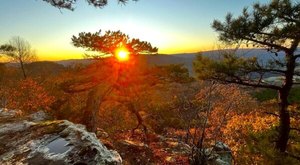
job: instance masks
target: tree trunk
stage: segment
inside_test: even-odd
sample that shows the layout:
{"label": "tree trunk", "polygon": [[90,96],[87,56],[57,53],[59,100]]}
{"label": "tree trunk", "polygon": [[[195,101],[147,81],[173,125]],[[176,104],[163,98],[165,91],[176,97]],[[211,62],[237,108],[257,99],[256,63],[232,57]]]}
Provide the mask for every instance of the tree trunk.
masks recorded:
{"label": "tree trunk", "polygon": [[88,131],[95,132],[96,132],[97,126],[98,117],[99,105],[100,100],[97,96],[97,90],[95,89],[88,93],[88,96],[85,109],[84,112],[83,120],[83,124],[86,125]]}
{"label": "tree trunk", "polygon": [[281,152],[285,152],[287,148],[289,138],[290,126],[290,116],[288,110],[288,105],[289,105],[288,101],[288,97],[291,89],[293,85],[293,79],[295,67],[296,60],[292,54],[287,52],[286,57],[286,62],[287,60],[286,67],[287,69],[285,73],[285,82],[284,82],[282,87],[279,91],[278,96],[279,94],[278,100],[279,98],[279,121],[280,119],[279,123],[278,138],[276,144],[276,149]]}
{"label": "tree trunk", "polygon": [[139,126],[142,126],[144,131],[145,135],[147,135],[148,129],[146,125],[145,125],[141,115],[140,115],[138,111],[135,111],[134,113],[138,121],[138,125],[136,126],[137,127],[132,130],[132,134],[134,134],[135,130],[139,128]]}
{"label": "tree trunk", "polygon": [[20,62],[21,68],[23,75],[24,79],[28,78],[27,77],[25,70],[23,61],[21,59]]}
{"label": "tree trunk", "polygon": [[99,119],[99,110],[106,96],[110,94],[111,93],[113,88],[109,86],[104,92],[101,92],[101,87],[97,86],[99,87],[97,87],[88,93],[88,97],[86,102],[86,106],[84,112],[84,116],[83,122],[86,126],[88,130],[89,131],[94,132],[98,131],[97,130]]}
{"label": "tree trunk", "polygon": [[138,122],[137,126],[133,129],[132,130],[132,135],[134,135],[135,131],[135,130],[139,128],[139,126],[142,126],[145,134],[147,137],[148,132],[148,128],[147,127],[144,123],[144,121],[141,115],[140,114],[135,108],[133,104],[134,103],[128,103],[128,105],[127,105],[129,109],[136,117]]}
{"label": "tree trunk", "polygon": [[276,145],[276,149],[280,151],[280,152],[284,152],[286,151],[289,137],[290,127],[290,117],[289,113],[287,109],[288,105],[288,91],[282,90],[280,90],[279,93],[279,103],[280,107],[279,112],[279,117],[280,119],[279,124],[278,137]]}

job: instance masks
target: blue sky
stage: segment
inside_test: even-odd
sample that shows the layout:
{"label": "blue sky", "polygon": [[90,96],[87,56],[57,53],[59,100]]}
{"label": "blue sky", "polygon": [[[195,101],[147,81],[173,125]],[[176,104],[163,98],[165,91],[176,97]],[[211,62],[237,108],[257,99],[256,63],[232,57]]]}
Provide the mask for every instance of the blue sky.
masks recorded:
{"label": "blue sky", "polygon": [[[258,1],[250,0],[140,0],[137,2],[131,2],[125,5],[118,4],[115,0],[109,0],[109,4],[102,9],[91,7],[84,0],[80,0],[76,5],[75,11],[60,10],[49,5],[41,0],[1,0],[0,5],[0,44],[5,44],[12,36],[20,36],[29,41],[41,59],[52,60],[74,58],[81,58],[83,53],[82,49],[76,48],[71,45],[71,37],[83,31],[88,32],[94,32],[100,30],[120,30],[132,37],[151,42],[153,45],[158,47],[160,53],[178,53],[204,51],[214,49],[217,44],[217,35],[211,27],[211,23],[215,19],[223,20],[226,14],[230,12],[236,15],[240,14],[244,6],[249,6]],[[261,0],[262,4],[269,0]]]}

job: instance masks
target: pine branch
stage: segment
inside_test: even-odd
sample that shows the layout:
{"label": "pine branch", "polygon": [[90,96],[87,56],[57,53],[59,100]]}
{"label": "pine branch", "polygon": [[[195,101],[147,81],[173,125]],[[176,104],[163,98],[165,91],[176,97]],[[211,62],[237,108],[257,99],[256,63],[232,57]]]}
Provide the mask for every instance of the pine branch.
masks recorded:
{"label": "pine branch", "polygon": [[256,83],[246,82],[243,80],[239,78],[237,78],[233,80],[228,80],[216,78],[212,78],[212,80],[220,81],[226,83],[236,84],[252,87],[265,88],[277,90],[281,89],[281,87],[279,86],[268,84]]}

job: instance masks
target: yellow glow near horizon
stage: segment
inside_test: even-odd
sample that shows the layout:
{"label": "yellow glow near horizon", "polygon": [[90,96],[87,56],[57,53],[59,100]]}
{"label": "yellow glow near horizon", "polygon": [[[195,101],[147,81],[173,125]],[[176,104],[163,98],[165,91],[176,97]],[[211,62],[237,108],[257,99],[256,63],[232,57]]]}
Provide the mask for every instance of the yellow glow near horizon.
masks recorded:
{"label": "yellow glow near horizon", "polygon": [[[66,48],[62,48],[54,50],[50,48],[46,47],[47,48],[41,47],[35,51],[38,58],[39,61],[45,61],[43,60],[50,61],[55,61],[73,59],[82,59],[84,58],[85,50],[76,48],[74,47],[70,47],[66,46]],[[212,50],[217,49],[208,45],[207,46],[201,43],[200,42],[200,46],[196,44],[194,44],[194,42],[191,44],[188,43],[183,45],[177,44],[171,45],[163,45],[165,46],[154,44],[156,43],[152,44],[156,46],[159,48],[159,54],[167,54],[188,53],[193,53],[201,51],[204,51]],[[130,57],[130,53],[125,49],[127,48],[119,48],[115,53],[116,59],[117,57],[118,52],[123,51],[125,52],[119,54],[122,56],[126,56],[126,51]],[[125,61],[127,60],[122,60]]]}
{"label": "yellow glow near horizon", "polygon": [[[149,39],[152,45],[158,47],[159,49],[158,53],[161,54],[193,53],[195,52],[211,50],[216,49],[211,46],[213,42],[207,39],[205,42],[200,40],[193,40],[192,38],[188,37],[184,38],[184,40],[178,36],[174,37],[173,39],[159,38],[159,36],[158,35],[156,39],[150,38]],[[82,59],[84,58],[85,50],[81,48],[77,48],[69,44],[64,45],[60,42],[60,46],[56,45],[52,46],[48,46],[38,45],[36,51],[37,57],[38,55],[38,60],[42,61],[47,60],[54,61],[72,59]],[[128,51],[126,48],[122,47],[120,49],[116,50],[115,55],[117,59],[117,51],[123,50]],[[148,41],[147,36],[141,36],[144,37],[142,40]],[[139,38],[137,34],[131,36],[134,36],[132,37]],[[124,56],[125,53],[121,53],[121,56]],[[126,61],[126,59],[124,60],[118,60],[121,61]],[[176,41],[181,41],[179,42],[174,42]]]}
{"label": "yellow glow near horizon", "polygon": [[124,61],[128,61],[129,59],[129,52],[125,49],[120,49],[116,51],[116,57],[118,60],[119,61],[123,62]]}

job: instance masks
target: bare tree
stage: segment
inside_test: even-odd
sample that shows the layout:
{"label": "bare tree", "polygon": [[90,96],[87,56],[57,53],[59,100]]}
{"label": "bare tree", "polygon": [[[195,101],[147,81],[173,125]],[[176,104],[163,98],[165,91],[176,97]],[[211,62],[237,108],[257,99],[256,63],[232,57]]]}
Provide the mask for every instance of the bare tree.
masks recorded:
{"label": "bare tree", "polygon": [[29,43],[29,42],[18,36],[17,37],[13,37],[9,42],[9,44],[7,44],[0,46],[0,49],[1,53],[8,57],[12,62],[16,62],[20,64],[20,69],[21,67],[22,73],[24,78],[27,78],[26,72],[25,71],[24,64],[29,63],[36,60],[36,56],[34,52],[31,48],[31,46]]}

